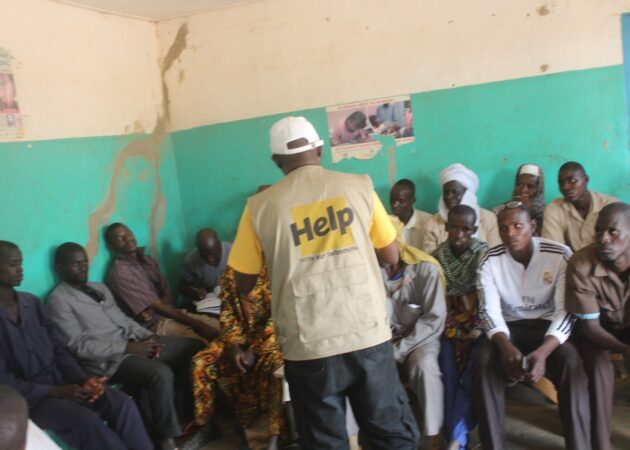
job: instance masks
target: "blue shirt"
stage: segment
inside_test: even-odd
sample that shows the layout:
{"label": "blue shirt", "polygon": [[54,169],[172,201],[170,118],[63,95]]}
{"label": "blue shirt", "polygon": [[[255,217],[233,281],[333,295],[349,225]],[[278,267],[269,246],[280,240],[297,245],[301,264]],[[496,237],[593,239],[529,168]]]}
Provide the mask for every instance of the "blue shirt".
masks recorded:
{"label": "blue shirt", "polygon": [[183,281],[190,282],[196,281],[200,283],[205,287],[207,291],[213,291],[215,287],[219,285],[220,278],[227,267],[227,261],[232,246],[231,242],[221,242],[222,250],[221,259],[217,267],[211,266],[202,260],[197,249],[191,251],[185,256],[181,277]]}
{"label": "blue shirt", "polygon": [[59,338],[39,299],[32,294],[21,292],[16,292],[19,315],[17,324],[9,315],[6,309],[0,305],[0,384],[5,384],[14,388],[27,400],[29,407],[33,407],[42,400],[49,397],[50,388],[55,385],[80,384],[88,377]]}

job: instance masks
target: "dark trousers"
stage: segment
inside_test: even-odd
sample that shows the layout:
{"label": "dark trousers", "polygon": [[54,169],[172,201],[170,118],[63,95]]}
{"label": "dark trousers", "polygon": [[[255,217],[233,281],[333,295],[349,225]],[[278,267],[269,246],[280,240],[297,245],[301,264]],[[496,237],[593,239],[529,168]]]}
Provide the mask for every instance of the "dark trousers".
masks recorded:
{"label": "dark trousers", "polygon": [[176,404],[192,407],[192,397],[190,383],[191,358],[204,346],[203,342],[195,339],[169,336],[160,336],[159,341],[165,345],[158,359],[149,359],[144,357],[132,356],[125,358],[111,379],[111,383],[122,383],[124,386],[135,390],[139,406],[146,423],[154,436],[159,439],[177,436],[181,434],[181,429]]}
{"label": "dark trousers", "polygon": [[457,440],[464,449],[468,443],[468,433],[476,427],[477,422],[473,406],[474,376],[477,354],[479,347],[480,339],[473,341],[468,349],[465,365],[460,372],[457,362],[453,340],[442,336],[439,362],[443,377],[445,402],[444,413],[444,432],[448,441]]}
{"label": "dark trousers", "polygon": [[92,404],[86,403],[81,404],[71,400],[46,398],[29,411],[31,419],[41,428],[53,431],[66,442],[77,450],[153,450],[153,445],[147,433],[135,403],[123,393],[110,388],[106,388],[105,394]]}
{"label": "dark trousers", "polygon": [[[591,412],[591,429],[593,449],[602,450],[608,450],[612,448],[611,443],[612,421],[615,376],[613,364],[610,359],[610,352],[597,346],[580,334],[578,325],[578,344],[584,363],[589,382],[589,389]],[[630,330],[622,333],[613,333],[617,338],[626,344],[630,343]]]}
{"label": "dark trousers", "polygon": [[405,393],[399,380],[391,343],[387,342],[365,349],[325,358],[303,361],[285,361],[285,375],[288,382],[302,450],[349,449],[346,427],[346,397],[348,397],[363,438],[370,449],[394,450],[399,449],[416,450],[418,431]]}
{"label": "dark trousers", "polygon": [[[550,354],[546,361],[546,375],[554,384],[558,392],[560,417],[563,425],[566,448],[572,450],[587,450],[591,448],[590,421],[590,413],[588,397],[588,384],[582,361],[574,345],[567,341]],[[484,450],[494,449],[499,450],[505,449],[505,376],[500,358],[498,347],[484,336],[477,355],[475,374],[475,399],[481,442]],[[525,356],[539,347],[543,342],[550,322],[545,320],[521,320],[508,323],[512,342]]]}

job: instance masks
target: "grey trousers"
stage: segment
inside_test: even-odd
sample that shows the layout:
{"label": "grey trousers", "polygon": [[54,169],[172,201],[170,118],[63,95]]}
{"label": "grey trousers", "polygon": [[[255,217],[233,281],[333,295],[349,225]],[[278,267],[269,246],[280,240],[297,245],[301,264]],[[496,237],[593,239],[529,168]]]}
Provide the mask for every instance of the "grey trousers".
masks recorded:
{"label": "grey trousers", "polygon": [[180,405],[192,405],[192,397],[190,383],[190,373],[191,357],[205,346],[202,341],[189,338],[160,336],[159,341],[165,345],[159,359],[149,359],[144,357],[132,356],[127,356],[111,378],[111,383],[121,383],[126,387],[138,390],[136,395],[141,413],[149,431],[157,438],[165,438],[178,436],[181,432],[178,413],[176,402]]}
{"label": "grey trousers", "polygon": [[[582,361],[576,348],[570,341],[566,341],[550,354],[546,362],[546,375],[554,384],[558,392],[559,411],[564,430],[565,445],[568,450],[591,450],[590,415],[588,392],[588,384]],[[474,393],[475,405],[479,422],[479,432],[483,450],[505,450],[505,394],[506,384],[504,372],[500,358],[498,347],[484,336],[480,345],[475,368],[475,389]],[[525,356],[543,343],[550,321],[536,319],[509,322],[510,340]]]}
{"label": "grey trousers", "polygon": [[[580,334],[580,326],[577,327],[579,351],[582,356],[589,381],[589,389],[591,412],[591,422],[592,444],[593,449],[602,450],[612,450],[611,440],[612,428],[613,404],[615,381],[614,367],[610,359],[610,352],[595,345]],[[616,338],[627,344],[630,343],[630,330],[613,332]]]}
{"label": "grey trousers", "polygon": [[405,376],[411,389],[416,396],[422,417],[421,429],[423,436],[433,436],[439,434],[443,425],[444,413],[444,388],[438,360],[440,349],[440,341],[437,340],[415,348],[408,356],[402,366]]}

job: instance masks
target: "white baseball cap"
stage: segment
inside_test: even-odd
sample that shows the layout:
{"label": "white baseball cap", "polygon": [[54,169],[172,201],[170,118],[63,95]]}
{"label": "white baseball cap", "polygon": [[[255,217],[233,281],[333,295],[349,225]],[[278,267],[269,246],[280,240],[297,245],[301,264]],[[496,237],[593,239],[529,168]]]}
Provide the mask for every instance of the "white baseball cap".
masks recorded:
{"label": "white baseball cap", "polygon": [[[303,117],[294,117],[290,116],[280,120],[273,125],[270,130],[270,145],[272,154],[285,155],[295,154],[314,149],[323,145],[323,140],[321,140],[317,132],[311,123]],[[302,138],[306,139],[308,144],[295,148],[288,148],[288,143]]]}

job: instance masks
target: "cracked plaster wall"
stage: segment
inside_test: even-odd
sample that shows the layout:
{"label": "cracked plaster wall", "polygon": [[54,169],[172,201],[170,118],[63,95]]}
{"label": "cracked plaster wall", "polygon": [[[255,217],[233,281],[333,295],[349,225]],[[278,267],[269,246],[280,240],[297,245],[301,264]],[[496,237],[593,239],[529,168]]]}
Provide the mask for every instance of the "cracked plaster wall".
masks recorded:
{"label": "cracked plaster wall", "polygon": [[188,47],[166,78],[171,94],[172,129],[177,131],[213,124],[369,99],[555,73],[616,65],[622,62],[620,14],[630,11],[630,0],[398,0],[391,2],[376,0],[266,0],[158,23],[158,36],[162,47],[169,45],[184,20],[189,28]]}
{"label": "cracked plaster wall", "polygon": [[101,281],[110,258],[102,236],[103,226],[115,221],[125,222],[136,233],[139,243],[147,246],[150,253],[158,257],[173,282],[184,252],[183,239],[185,233],[172,146],[168,132],[168,89],[162,79],[185,44],[185,33],[178,35],[162,56],[157,40],[155,24],[86,10],[43,0],[23,0],[3,9],[0,19],[0,45],[12,53],[18,100],[24,116],[24,138],[0,141],[0,191],[3,195],[0,225],[0,239],[15,241],[22,248],[25,264],[25,280],[21,288],[44,296],[55,282],[51,261],[54,248],[64,241],[75,241],[85,245],[91,260],[91,279]]}

